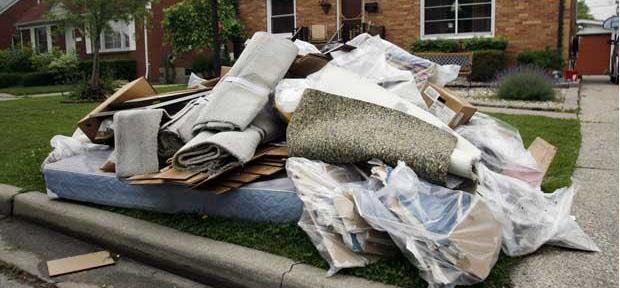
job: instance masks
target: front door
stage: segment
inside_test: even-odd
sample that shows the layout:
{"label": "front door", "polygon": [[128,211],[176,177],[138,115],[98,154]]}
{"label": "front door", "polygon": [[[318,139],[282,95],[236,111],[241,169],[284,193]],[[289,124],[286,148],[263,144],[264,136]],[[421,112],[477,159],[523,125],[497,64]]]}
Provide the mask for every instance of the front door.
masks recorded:
{"label": "front door", "polygon": [[343,26],[341,35],[344,41],[347,41],[356,36],[362,33],[362,17],[363,13],[362,6],[362,0],[341,0],[341,22]]}

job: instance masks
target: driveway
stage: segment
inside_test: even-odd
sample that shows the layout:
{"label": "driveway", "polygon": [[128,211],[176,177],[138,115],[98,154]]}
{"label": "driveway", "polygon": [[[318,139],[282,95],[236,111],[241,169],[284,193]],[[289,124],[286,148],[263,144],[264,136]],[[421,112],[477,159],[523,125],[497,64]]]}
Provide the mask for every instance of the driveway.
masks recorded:
{"label": "driveway", "polygon": [[534,254],[528,256],[513,271],[511,277],[515,287],[618,287],[618,146],[618,86],[610,83],[607,77],[584,77],[581,95],[580,115],[582,142],[576,170],[573,176],[580,188],[574,200],[572,212],[585,232],[592,237],[602,251],[598,253],[581,252],[552,247],[544,247]]}

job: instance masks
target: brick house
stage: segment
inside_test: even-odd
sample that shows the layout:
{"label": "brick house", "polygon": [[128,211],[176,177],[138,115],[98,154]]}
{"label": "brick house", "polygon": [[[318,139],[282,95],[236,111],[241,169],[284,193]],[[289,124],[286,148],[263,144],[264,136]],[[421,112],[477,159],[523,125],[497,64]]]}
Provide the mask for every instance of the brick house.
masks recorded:
{"label": "brick house", "polygon": [[[548,47],[561,49],[566,60],[568,58],[571,38],[575,34],[576,0],[368,0],[237,0],[240,16],[250,36],[255,31],[267,31],[289,37],[296,27],[321,28],[327,38],[334,36],[343,40],[358,33],[366,25],[382,27],[384,38],[403,47],[416,39],[487,37],[500,36],[508,39],[508,53],[512,56],[523,50],[539,50]],[[49,8],[39,0],[0,0],[0,49],[18,46],[25,46],[41,52],[57,47],[65,51],[75,51],[84,58],[88,58],[91,50],[90,41],[80,35],[76,29],[65,29],[60,32],[57,24],[45,19],[45,13]],[[103,59],[118,58],[135,59],[138,76],[147,74],[152,81],[163,80],[164,62],[173,49],[163,43],[163,9],[180,0],[160,0],[151,7],[153,15],[145,31],[143,23],[110,23],[113,29],[102,34],[101,53]],[[175,63],[177,80],[182,82],[191,66],[192,54],[178,56]]]}

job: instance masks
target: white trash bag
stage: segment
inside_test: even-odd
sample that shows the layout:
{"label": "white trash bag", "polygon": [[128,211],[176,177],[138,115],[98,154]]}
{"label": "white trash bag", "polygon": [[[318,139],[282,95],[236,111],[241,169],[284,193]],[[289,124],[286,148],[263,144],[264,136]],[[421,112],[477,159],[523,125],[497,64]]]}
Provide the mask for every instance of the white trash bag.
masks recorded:
{"label": "white trash bag", "polygon": [[196,74],[192,72],[190,75],[188,82],[187,88],[189,89],[200,88],[206,88],[206,86],[202,85],[203,82],[208,80],[202,78]]}
{"label": "white trash bag", "polygon": [[419,270],[420,276],[428,282],[430,287],[453,287],[457,285],[469,285],[483,281],[489,274],[498,257],[501,245],[501,227],[486,205],[478,196],[461,191],[453,190],[419,180],[415,173],[401,161],[396,168],[382,175],[387,175],[385,187],[377,191],[360,187],[353,192],[355,203],[359,213],[374,229],[387,232],[402,252]]}
{"label": "white trash bag", "polygon": [[280,81],[275,88],[275,104],[277,108],[283,112],[290,113],[295,111],[302,97],[304,90],[309,87],[308,80],[304,79],[291,79],[287,78]]}
{"label": "white trash bag", "polygon": [[587,234],[581,230],[574,217],[570,215],[570,211],[575,193],[577,189],[575,183],[570,187],[561,188],[552,193],[545,193],[538,188],[533,187],[524,181],[492,171],[483,164],[478,164],[477,169],[480,181],[476,190],[483,198],[495,216],[502,224],[503,252],[510,256],[519,256],[528,254],[535,251],[544,244],[559,246],[588,251],[599,252],[600,250]]}

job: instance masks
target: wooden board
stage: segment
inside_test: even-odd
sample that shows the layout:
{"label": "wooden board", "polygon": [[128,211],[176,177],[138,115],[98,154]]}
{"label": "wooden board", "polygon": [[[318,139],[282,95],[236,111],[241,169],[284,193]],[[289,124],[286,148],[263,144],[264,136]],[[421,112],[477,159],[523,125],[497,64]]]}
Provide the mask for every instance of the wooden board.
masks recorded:
{"label": "wooden board", "polygon": [[48,272],[51,277],[74,272],[82,271],[99,267],[115,264],[115,261],[108,251],[102,251],[93,253],[76,256],[53,260],[47,262]]}
{"label": "wooden board", "polygon": [[252,166],[245,167],[243,168],[243,172],[260,175],[263,176],[267,176],[272,175],[284,169],[282,168],[284,167],[278,167],[263,165],[250,165]]}
{"label": "wooden board", "polygon": [[231,181],[235,181],[245,183],[250,183],[260,178],[260,175],[245,173],[233,173],[235,174],[227,175],[225,178],[226,180]]}
{"label": "wooden board", "polygon": [[166,181],[162,179],[147,179],[143,180],[134,180],[129,182],[130,185],[157,185],[164,184]]}

